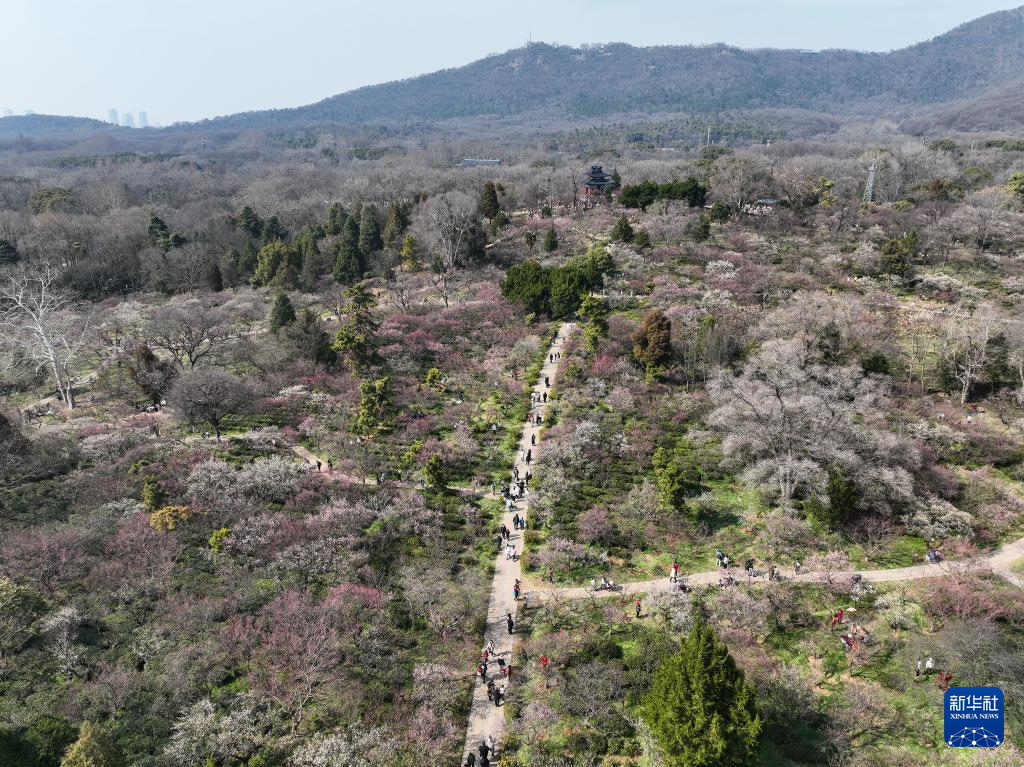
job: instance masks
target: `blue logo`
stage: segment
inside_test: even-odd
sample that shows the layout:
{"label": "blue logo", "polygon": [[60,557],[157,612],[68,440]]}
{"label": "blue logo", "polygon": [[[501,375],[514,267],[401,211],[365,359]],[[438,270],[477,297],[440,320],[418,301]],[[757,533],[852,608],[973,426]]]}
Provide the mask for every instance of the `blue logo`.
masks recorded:
{"label": "blue logo", "polygon": [[954,747],[994,747],[1000,745],[1004,738],[1004,694],[998,687],[952,687],[945,692],[944,703],[944,738],[947,745]]}

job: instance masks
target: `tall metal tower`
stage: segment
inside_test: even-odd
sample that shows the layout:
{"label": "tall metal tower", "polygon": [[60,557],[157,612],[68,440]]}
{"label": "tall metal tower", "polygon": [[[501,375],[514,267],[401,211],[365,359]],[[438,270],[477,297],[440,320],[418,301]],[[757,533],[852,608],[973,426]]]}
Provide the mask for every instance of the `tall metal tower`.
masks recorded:
{"label": "tall metal tower", "polygon": [[877,169],[877,164],[873,162],[869,167],[868,172],[868,176],[863,196],[863,203],[873,203],[875,182]]}

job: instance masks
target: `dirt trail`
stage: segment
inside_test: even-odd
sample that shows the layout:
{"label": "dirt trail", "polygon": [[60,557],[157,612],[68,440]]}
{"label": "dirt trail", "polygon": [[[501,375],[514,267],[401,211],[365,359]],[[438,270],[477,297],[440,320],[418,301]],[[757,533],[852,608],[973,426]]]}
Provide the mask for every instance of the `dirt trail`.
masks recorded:
{"label": "dirt trail", "polygon": [[[518,557],[523,551],[522,531],[513,531],[510,541],[516,548],[517,556],[515,560],[508,559],[503,548],[496,555],[495,570],[490,592],[485,640],[493,640],[496,657],[500,657],[512,670],[513,635],[508,633],[506,622],[508,612],[516,616],[518,606],[513,597],[514,580],[521,577],[521,565]],[[500,743],[505,724],[503,707],[497,707],[488,699],[486,685],[476,677],[462,760],[464,764],[466,754],[472,750],[475,754],[479,746],[489,735],[496,743]],[[538,380],[533,388],[533,392],[542,396],[546,390],[545,379],[555,382],[559,359],[552,357],[561,350],[565,339],[572,333],[575,327],[572,323],[565,323],[560,329],[548,351]],[[525,453],[532,450],[532,458],[536,458],[540,444],[540,427],[527,423],[524,428],[515,464],[523,477],[529,467],[524,458]],[[509,530],[513,529],[512,517],[517,513],[528,518],[529,498],[529,494],[504,513],[502,520]],[[498,687],[504,690],[506,686],[497,662],[488,663],[487,678],[494,680]],[[549,405],[541,404],[533,408],[546,416]],[[532,445],[532,436],[538,436],[538,445]],[[496,764],[497,760],[492,758],[491,763]]]}
{"label": "dirt trail", "polygon": [[[832,577],[842,577],[857,573],[866,581],[875,583],[917,580],[947,575],[952,572],[977,571],[989,570],[1016,586],[1024,589],[1024,579],[1012,571],[1012,566],[1024,557],[1024,538],[1008,543],[988,555],[963,561],[948,561],[938,564],[924,564],[900,568],[852,571],[848,573],[835,573]],[[616,591],[605,590],[593,591],[588,587],[542,588],[529,588],[530,598],[542,602],[560,601],[590,597],[612,596],[616,594],[628,595],[672,590],[673,586],[667,572],[664,578],[620,584],[621,588]],[[685,582],[690,585],[714,585],[726,573],[722,570],[685,574]],[[821,582],[825,580],[824,573],[804,571],[797,575],[790,569],[779,569],[782,576],[788,580],[800,582]],[[730,572],[742,585],[747,579],[741,568],[731,568]],[[764,578],[756,578],[754,582],[762,582]]]}

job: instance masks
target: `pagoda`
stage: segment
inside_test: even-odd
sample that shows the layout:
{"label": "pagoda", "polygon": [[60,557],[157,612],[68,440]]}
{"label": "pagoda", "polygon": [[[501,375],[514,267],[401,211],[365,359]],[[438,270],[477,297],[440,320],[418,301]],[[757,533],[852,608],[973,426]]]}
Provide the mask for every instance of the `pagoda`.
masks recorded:
{"label": "pagoda", "polygon": [[594,165],[590,169],[584,178],[582,184],[582,192],[584,196],[590,198],[603,196],[613,183],[611,177],[604,171],[602,166]]}

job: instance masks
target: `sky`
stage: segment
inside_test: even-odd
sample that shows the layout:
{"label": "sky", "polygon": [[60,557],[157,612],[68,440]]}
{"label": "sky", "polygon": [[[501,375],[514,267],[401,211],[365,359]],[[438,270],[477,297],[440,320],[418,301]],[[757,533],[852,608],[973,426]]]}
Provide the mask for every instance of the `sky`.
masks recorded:
{"label": "sky", "polygon": [[611,42],[651,45],[723,42],[744,47],[841,48],[884,51],[927,40],[973,18],[1020,5],[1022,0],[609,0],[514,0],[510,4],[465,0],[75,0],[0,0],[4,51],[0,82],[0,109],[106,118],[110,107],[125,112],[147,111],[150,124],[168,124],[248,110],[299,106],[364,85],[389,81],[460,65],[534,41],[567,44]]}

